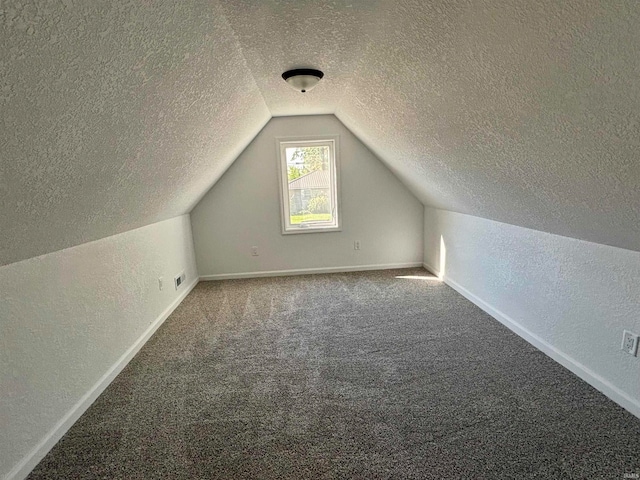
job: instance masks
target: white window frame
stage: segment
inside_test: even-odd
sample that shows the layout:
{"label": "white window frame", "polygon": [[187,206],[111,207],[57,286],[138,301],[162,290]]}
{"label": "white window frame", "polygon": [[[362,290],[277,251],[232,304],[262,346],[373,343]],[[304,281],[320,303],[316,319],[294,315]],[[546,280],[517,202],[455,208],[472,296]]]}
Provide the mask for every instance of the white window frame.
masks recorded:
{"label": "white window frame", "polygon": [[[283,235],[293,234],[333,232],[341,231],[340,171],[339,154],[339,135],[326,135],[325,136],[281,137],[276,138],[278,174],[280,186],[281,226]],[[332,196],[331,203],[336,207],[332,210],[334,222],[317,222],[304,226],[291,224],[290,220],[288,179],[285,149],[294,147],[321,146],[327,145],[330,149],[330,176]]]}

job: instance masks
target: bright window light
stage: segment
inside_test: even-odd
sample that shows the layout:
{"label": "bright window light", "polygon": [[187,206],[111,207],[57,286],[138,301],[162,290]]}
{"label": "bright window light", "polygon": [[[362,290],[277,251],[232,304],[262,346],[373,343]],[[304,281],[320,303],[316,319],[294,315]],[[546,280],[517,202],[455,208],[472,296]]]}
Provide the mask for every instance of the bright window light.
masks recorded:
{"label": "bright window light", "polygon": [[340,229],[338,165],[337,154],[337,135],[320,139],[278,139],[282,224],[283,234],[335,231]]}
{"label": "bright window light", "polygon": [[444,239],[442,235],[441,234],[440,243],[440,255],[439,276],[440,280],[444,280],[445,276],[446,266],[446,247]]}
{"label": "bright window light", "polygon": [[441,279],[436,276],[427,273],[423,275],[413,275],[397,276],[394,278],[400,279],[421,280],[430,280],[441,281],[439,280]]}

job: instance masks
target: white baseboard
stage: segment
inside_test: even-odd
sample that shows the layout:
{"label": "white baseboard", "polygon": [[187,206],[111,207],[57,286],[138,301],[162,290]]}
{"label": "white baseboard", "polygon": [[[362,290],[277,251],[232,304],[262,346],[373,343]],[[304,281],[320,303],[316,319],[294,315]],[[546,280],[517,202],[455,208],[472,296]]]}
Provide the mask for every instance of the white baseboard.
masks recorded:
{"label": "white baseboard", "polygon": [[285,270],[263,271],[236,273],[205,275],[200,276],[200,281],[252,278],[299,275],[329,273],[336,273],[362,271],[379,270],[402,268],[410,268],[423,266],[422,262],[412,262],[408,263],[386,264],[351,266],[297,269]]}
{"label": "white baseboard", "polygon": [[5,480],[22,480],[28,475],[70,428],[91,405],[123,369],[175,309],[197,284],[200,279],[196,278],[192,283],[188,285],[178,297],[167,307],[135,342],[97,382],[66,414],[18,464],[5,476]]}
{"label": "white baseboard", "polygon": [[438,277],[440,277],[440,273],[439,270],[434,267],[431,266],[426,263],[423,263],[422,265],[424,269],[425,269],[433,274]]}
{"label": "white baseboard", "polygon": [[[554,360],[569,370],[635,416],[640,418],[640,403],[602,377],[527,329],[510,317],[481,299],[454,280],[445,274],[444,282],[487,313],[511,330]],[[424,263],[424,268],[437,275],[439,274],[438,270]]]}

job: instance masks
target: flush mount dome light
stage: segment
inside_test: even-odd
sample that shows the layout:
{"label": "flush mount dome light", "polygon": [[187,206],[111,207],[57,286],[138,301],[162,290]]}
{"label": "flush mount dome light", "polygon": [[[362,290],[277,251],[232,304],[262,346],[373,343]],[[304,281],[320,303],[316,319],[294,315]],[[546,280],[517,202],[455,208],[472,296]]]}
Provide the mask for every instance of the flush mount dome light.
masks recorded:
{"label": "flush mount dome light", "polygon": [[282,74],[282,78],[295,89],[303,93],[309,91],[316,86],[318,82],[322,79],[324,75],[321,71],[313,69],[296,69],[287,71]]}

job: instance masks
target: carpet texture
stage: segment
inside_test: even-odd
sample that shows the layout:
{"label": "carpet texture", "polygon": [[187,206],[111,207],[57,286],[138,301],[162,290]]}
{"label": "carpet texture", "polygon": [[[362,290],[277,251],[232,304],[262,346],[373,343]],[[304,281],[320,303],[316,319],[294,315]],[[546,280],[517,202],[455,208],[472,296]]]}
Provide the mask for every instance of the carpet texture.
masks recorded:
{"label": "carpet texture", "polygon": [[165,478],[188,479],[496,479],[519,478],[582,479],[617,479],[640,472],[640,421],[501,325],[446,285],[434,280],[403,278],[397,276],[431,276],[421,268],[388,271],[205,282],[199,284],[115,380],[33,471],[29,479]]}

